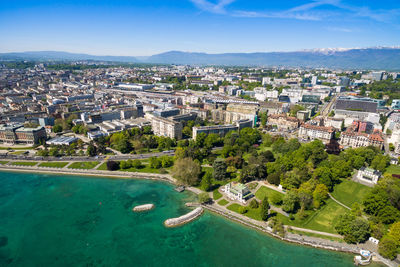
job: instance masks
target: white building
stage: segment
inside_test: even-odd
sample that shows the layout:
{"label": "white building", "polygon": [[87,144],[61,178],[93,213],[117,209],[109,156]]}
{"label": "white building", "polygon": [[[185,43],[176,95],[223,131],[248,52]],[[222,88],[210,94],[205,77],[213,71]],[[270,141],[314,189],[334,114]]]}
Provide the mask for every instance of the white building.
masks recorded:
{"label": "white building", "polygon": [[363,167],[358,171],[357,176],[357,178],[361,181],[366,182],[372,184],[377,184],[377,183],[379,179],[382,175],[381,172],[378,171],[371,168],[367,168]]}
{"label": "white building", "polygon": [[264,101],[267,99],[277,99],[279,94],[277,90],[272,90],[270,91],[263,87],[256,87],[255,89],[254,87],[255,97],[256,99],[260,101]]}
{"label": "white building", "polygon": [[229,198],[233,200],[237,200],[242,203],[246,203],[246,200],[252,197],[252,194],[250,190],[243,184],[235,182],[233,182],[226,184],[222,189],[222,190],[227,196]]}

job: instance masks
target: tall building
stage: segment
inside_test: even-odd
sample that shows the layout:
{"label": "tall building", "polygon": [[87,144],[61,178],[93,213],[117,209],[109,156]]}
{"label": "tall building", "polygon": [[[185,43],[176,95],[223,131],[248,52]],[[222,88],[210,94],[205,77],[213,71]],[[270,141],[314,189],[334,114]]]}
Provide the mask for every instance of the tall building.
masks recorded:
{"label": "tall building", "polygon": [[198,134],[202,133],[209,134],[213,134],[211,133],[217,134],[222,137],[226,135],[228,132],[233,131],[237,131],[247,127],[252,127],[253,125],[252,121],[250,120],[240,120],[235,122],[235,124],[222,125],[206,126],[198,126],[193,127],[193,137],[194,141],[196,139]]}
{"label": "tall building", "polygon": [[383,72],[371,72],[371,75],[370,73],[372,80],[377,81],[381,81],[383,77]]}
{"label": "tall building", "polygon": [[312,76],[311,82],[314,86],[315,85],[318,83],[318,76]]}
{"label": "tall building", "polygon": [[348,87],[350,84],[350,79],[347,77],[340,77],[339,84],[341,86]]}
{"label": "tall building", "polygon": [[151,121],[152,130],[155,135],[167,137],[174,138],[178,140],[182,139],[182,131],[183,127],[181,122],[175,121],[173,119],[165,118],[153,115],[153,114],[148,113],[144,116]]}

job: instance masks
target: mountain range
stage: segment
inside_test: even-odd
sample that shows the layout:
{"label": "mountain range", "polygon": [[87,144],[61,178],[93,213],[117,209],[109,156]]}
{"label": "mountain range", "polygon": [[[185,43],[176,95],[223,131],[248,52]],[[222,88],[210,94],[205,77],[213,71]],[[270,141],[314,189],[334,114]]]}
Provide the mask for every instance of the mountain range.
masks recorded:
{"label": "mountain range", "polygon": [[290,52],[269,52],[247,53],[227,53],[215,54],[175,51],[171,51],[146,57],[122,56],[98,56],[94,55],[52,51],[19,52],[9,53],[0,53],[0,60],[24,60],[47,61],[64,61],[87,60],[132,63],[176,64],[199,65],[217,65],[236,66],[295,67],[324,68],[359,69],[373,69],[400,70],[400,47],[376,47],[374,48],[359,48],[345,49],[341,48],[333,49],[328,48]]}

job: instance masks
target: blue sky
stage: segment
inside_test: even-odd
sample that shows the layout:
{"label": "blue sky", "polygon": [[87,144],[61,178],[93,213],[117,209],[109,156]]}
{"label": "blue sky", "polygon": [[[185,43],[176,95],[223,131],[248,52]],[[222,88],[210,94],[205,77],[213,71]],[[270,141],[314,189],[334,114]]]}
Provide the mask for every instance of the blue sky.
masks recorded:
{"label": "blue sky", "polygon": [[99,55],[128,55],[132,56],[147,55],[173,50],[215,53],[228,52],[252,52],[289,51],[318,48],[345,47],[396,46],[400,45],[400,5],[398,1],[324,0],[282,0],[278,1],[260,0],[130,0],[77,0],[67,1],[47,0],[0,0],[0,52],[50,50],[87,53]]}

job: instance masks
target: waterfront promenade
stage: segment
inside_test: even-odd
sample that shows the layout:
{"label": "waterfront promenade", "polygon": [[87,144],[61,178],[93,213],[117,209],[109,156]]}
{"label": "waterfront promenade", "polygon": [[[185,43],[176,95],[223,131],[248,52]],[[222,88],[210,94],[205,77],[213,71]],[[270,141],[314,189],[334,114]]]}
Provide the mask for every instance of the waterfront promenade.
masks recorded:
{"label": "waterfront promenade", "polygon": [[[282,237],[274,233],[267,223],[262,221],[258,221],[237,213],[231,211],[219,205],[215,203],[202,205],[205,209],[247,226],[261,231],[284,241],[324,249],[359,254],[360,249],[366,249],[371,250],[371,247],[366,244],[353,245],[335,241],[293,233],[286,231],[285,236]],[[176,184],[176,180],[170,174],[162,174],[135,172],[112,171],[91,169],[80,169],[58,168],[47,167],[29,166],[5,165],[0,165],[0,171],[15,171],[33,173],[38,173],[68,175],[73,175],[103,177],[123,179],[136,179],[134,178],[144,179],[164,181],[169,183]],[[299,231],[320,234],[333,237],[337,237],[337,235],[322,232],[318,232],[308,229],[286,226],[286,229],[291,228]],[[376,253],[375,260],[382,262],[391,267],[398,266],[395,262],[385,259]],[[197,194],[204,192],[199,189],[192,187],[186,187],[187,190]]]}

